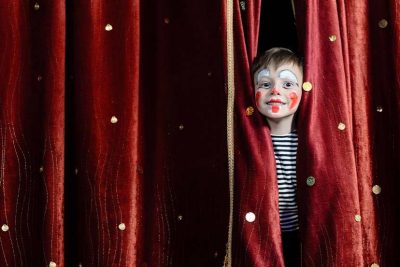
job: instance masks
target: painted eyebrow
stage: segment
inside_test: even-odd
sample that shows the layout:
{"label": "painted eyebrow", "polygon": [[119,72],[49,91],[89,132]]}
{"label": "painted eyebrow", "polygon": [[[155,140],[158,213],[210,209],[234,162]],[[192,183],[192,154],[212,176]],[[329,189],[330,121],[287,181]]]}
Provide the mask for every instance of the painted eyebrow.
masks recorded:
{"label": "painted eyebrow", "polygon": [[286,69],[281,71],[280,71],[278,76],[280,77],[278,78],[288,78],[296,82],[297,84],[298,80],[296,76],[292,71]]}
{"label": "painted eyebrow", "polygon": [[270,71],[268,69],[264,69],[260,71],[257,76],[257,82],[259,82],[260,81],[262,77],[270,77]]}

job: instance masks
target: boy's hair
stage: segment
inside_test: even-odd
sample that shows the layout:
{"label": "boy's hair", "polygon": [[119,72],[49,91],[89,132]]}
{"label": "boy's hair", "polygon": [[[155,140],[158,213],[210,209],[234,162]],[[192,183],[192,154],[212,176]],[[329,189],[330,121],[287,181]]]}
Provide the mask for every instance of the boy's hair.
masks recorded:
{"label": "boy's hair", "polygon": [[276,67],[287,63],[291,63],[298,66],[302,71],[303,67],[303,60],[290,50],[286,48],[279,47],[275,47],[268,50],[263,54],[259,56],[254,60],[251,71],[254,78],[255,73],[262,68],[266,68],[267,66],[272,65]]}

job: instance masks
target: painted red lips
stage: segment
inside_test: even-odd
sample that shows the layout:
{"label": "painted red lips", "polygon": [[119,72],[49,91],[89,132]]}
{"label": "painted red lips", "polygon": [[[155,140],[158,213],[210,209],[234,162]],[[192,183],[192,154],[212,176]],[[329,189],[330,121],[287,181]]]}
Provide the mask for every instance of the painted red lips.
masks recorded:
{"label": "painted red lips", "polygon": [[274,103],[287,104],[285,103],[280,99],[277,99],[274,98],[270,99],[267,103],[267,104]]}

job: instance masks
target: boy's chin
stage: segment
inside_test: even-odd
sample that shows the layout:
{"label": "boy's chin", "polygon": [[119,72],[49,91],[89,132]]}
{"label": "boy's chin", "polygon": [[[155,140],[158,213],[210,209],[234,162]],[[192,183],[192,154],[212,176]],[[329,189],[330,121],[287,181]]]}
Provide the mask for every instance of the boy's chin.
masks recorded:
{"label": "boy's chin", "polygon": [[290,112],[285,108],[280,107],[275,110],[271,108],[266,109],[262,112],[265,117],[270,118],[277,118],[284,117],[288,116]]}
{"label": "boy's chin", "polygon": [[276,122],[280,122],[278,121],[289,118],[294,116],[294,113],[290,113],[284,112],[275,113],[269,112],[271,113],[264,114],[267,120],[271,120]]}

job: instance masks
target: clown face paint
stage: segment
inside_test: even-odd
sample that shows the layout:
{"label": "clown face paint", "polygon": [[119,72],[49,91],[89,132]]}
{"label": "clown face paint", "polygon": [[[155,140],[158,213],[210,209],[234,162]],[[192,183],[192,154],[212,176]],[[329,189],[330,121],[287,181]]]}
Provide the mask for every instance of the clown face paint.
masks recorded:
{"label": "clown face paint", "polygon": [[274,66],[269,66],[257,73],[254,78],[256,87],[255,96],[256,105],[261,114],[267,117],[268,120],[273,120],[277,122],[285,118],[290,118],[292,119],[301,99],[302,91],[299,85],[302,83],[302,70],[297,66],[290,63],[286,63],[276,67]]}
{"label": "clown face paint", "polygon": [[298,84],[298,80],[296,76],[292,71],[288,70],[283,70],[279,73],[278,77],[282,79],[287,79],[292,81]]}
{"label": "clown face paint", "polygon": [[261,79],[261,78],[265,77],[269,77],[270,75],[270,71],[266,69],[261,70],[259,73],[258,72],[256,83],[259,83]]}
{"label": "clown face paint", "polygon": [[289,109],[293,109],[297,104],[298,100],[298,97],[296,93],[295,92],[291,92],[289,95],[290,99],[291,99],[291,103],[290,104]]}
{"label": "clown face paint", "polygon": [[280,107],[278,106],[272,106],[271,109],[273,113],[278,113],[280,109]]}
{"label": "clown face paint", "polygon": [[261,92],[256,92],[256,105],[258,108],[260,97],[261,99],[262,93]]}

